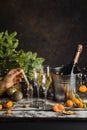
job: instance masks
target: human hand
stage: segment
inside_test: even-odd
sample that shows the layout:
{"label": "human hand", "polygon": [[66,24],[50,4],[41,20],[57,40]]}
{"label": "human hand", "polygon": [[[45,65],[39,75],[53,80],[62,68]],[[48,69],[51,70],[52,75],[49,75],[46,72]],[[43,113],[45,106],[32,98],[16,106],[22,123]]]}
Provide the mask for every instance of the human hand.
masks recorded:
{"label": "human hand", "polygon": [[17,69],[13,69],[8,72],[3,81],[5,88],[8,88],[12,86],[18,82],[20,82],[23,77],[22,71],[24,71],[22,69],[18,68]]}

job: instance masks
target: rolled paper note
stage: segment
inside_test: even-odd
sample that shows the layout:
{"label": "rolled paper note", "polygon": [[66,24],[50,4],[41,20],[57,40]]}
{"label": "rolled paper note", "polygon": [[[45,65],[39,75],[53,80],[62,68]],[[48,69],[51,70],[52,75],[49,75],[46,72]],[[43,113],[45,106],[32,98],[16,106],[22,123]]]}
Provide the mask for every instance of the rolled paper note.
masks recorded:
{"label": "rolled paper note", "polygon": [[25,80],[28,88],[31,88],[31,86],[28,80],[26,75],[25,74],[24,70],[22,68],[22,73]]}

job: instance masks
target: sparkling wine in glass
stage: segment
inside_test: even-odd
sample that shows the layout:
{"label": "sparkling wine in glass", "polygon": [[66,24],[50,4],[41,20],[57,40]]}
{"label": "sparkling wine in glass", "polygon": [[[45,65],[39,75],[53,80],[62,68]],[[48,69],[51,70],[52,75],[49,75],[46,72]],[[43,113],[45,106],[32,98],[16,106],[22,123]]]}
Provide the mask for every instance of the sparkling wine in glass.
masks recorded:
{"label": "sparkling wine in glass", "polygon": [[43,87],[44,95],[44,105],[43,109],[46,110],[47,104],[47,92],[52,81],[50,72],[50,68],[49,65],[42,65],[42,69],[41,82],[41,86]]}

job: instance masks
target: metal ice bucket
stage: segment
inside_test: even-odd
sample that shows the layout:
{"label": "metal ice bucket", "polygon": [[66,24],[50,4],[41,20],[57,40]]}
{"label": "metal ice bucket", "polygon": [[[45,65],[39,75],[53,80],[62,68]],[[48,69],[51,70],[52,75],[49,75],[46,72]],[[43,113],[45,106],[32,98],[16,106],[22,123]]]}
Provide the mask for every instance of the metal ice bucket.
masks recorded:
{"label": "metal ice bucket", "polygon": [[73,76],[69,75],[59,75],[59,74],[61,67],[57,67],[55,68],[51,68],[52,79],[52,83],[54,90],[54,99],[59,102],[65,101],[66,99],[70,98],[75,97],[76,89],[76,75],[71,75]]}

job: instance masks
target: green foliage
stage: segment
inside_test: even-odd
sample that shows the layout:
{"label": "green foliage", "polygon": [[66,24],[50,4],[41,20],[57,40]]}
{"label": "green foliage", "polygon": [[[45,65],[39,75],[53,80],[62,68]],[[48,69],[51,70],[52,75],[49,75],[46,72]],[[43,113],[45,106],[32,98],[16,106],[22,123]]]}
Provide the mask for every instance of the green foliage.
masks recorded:
{"label": "green foliage", "polygon": [[20,68],[24,69],[25,73],[27,76],[27,78],[28,76],[31,80],[33,76],[33,68],[35,67],[39,68],[40,64],[42,64],[43,63],[45,59],[41,57],[38,57],[36,52],[34,53],[30,52],[32,51],[25,52],[22,50],[17,51],[16,48],[17,48],[19,44],[19,40],[16,38],[17,32],[12,32],[14,33],[9,34],[7,30],[5,32],[1,32],[0,35],[0,76],[5,76],[8,71],[14,68],[20,67]]}
{"label": "green foliage", "polygon": [[80,97],[80,95],[76,93],[75,96],[77,99],[81,99],[83,104],[84,104],[84,108],[86,108],[87,110],[87,103],[83,101]]}

